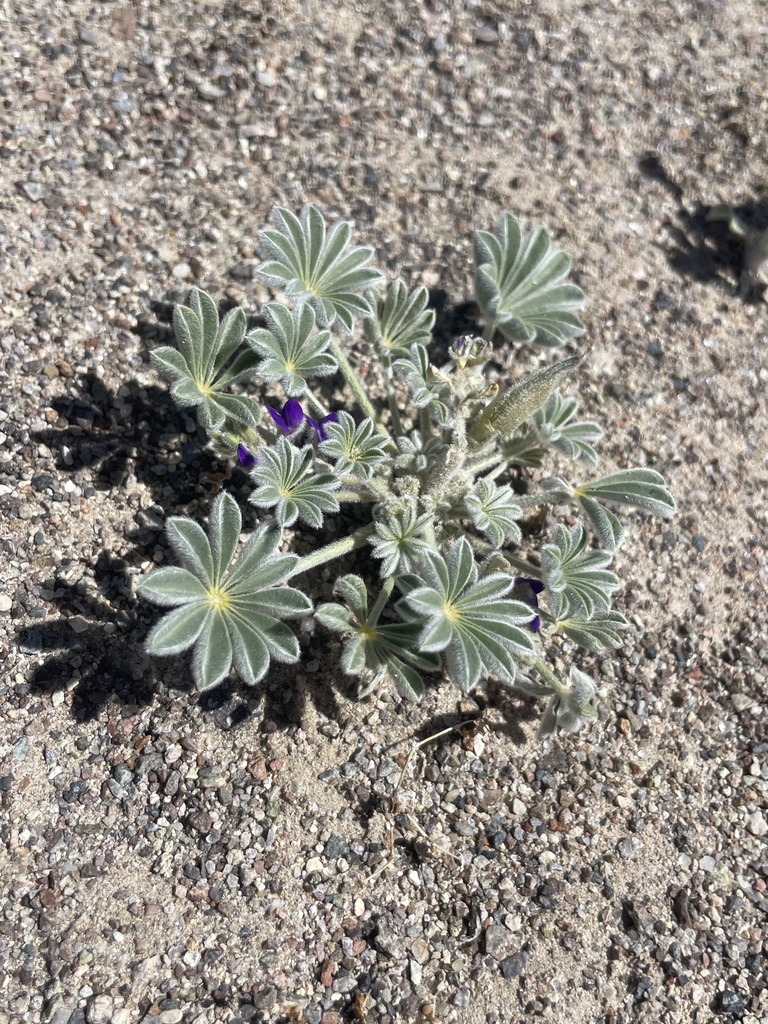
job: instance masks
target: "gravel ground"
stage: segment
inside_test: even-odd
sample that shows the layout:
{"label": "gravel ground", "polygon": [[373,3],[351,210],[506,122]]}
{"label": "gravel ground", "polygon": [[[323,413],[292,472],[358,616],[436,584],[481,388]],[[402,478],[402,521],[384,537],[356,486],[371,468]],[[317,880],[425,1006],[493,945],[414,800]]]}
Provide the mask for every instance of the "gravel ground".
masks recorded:
{"label": "gravel ground", "polygon": [[[73,3],[0,1],[0,357],[0,696],[0,1022],[266,1022],[491,1024],[538,1017],[570,1023],[766,1021],[768,750],[764,713],[768,678],[766,304],[739,289],[739,245],[704,222],[708,204],[737,203],[756,226],[768,224],[766,13],[762,0],[480,2],[197,2]],[[649,465],[667,474],[681,509],[671,524],[637,516],[617,567],[625,583],[617,604],[638,628],[623,652],[582,662],[605,686],[600,719],[589,731],[545,745],[536,740],[534,710],[488,688],[476,703],[439,684],[418,708],[384,692],[359,705],[347,700],[324,633],[303,632],[303,664],[275,671],[255,692],[234,682],[203,699],[189,688],[186,661],[147,663],[141,645],[156,612],[135,600],[136,579],[167,554],[161,528],[168,513],[204,517],[223,480],[236,494],[246,480],[215,460],[151,372],[148,353],[167,336],[169,307],[193,282],[252,311],[268,296],[253,276],[256,235],[277,203],[298,209],[306,200],[355,221],[357,239],[376,245],[379,265],[429,285],[448,334],[470,292],[471,233],[506,209],[555,231],[587,293],[590,354],[578,384],[585,405],[607,429],[601,466]],[[410,754],[416,741],[455,725],[456,730]]]}

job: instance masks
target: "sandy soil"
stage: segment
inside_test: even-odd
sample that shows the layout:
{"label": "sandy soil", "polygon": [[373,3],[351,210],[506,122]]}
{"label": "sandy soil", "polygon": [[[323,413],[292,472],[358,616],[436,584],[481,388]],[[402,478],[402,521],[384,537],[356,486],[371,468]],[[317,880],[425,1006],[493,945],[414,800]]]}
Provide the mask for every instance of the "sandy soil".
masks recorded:
{"label": "sandy soil", "polygon": [[[0,510],[0,801],[0,1022],[348,1021],[496,1022],[538,1017],[570,1022],[766,1020],[767,665],[768,306],[740,288],[741,245],[704,217],[710,204],[732,202],[755,227],[768,226],[767,11],[761,0],[596,2],[198,2],[1,2],[0,7]],[[309,633],[300,670],[281,668],[255,693],[234,682],[205,700],[190,691],[184,662],[148,664],[140,647],[155,613],[135,600],[136,578],[164,555],[162,520],[171,513],[204,518],[216,489],[245,485],[198,443],[195,424],[173,407],[149,366],[149,351],[166,337],[169,307],[193,283],[254,313],[268,293],[253,276],[258,235],[276,204],[298,209],[308,200],[355,223],[356,239],[374,245],[381,268],[432,288],[443,338],[462,328],[471,291],[471,234],[506,210],[552,231],[589,298],[586,359],[577,394],[606,430],[600,468],[647,465],[667,475],[681,510],[672,524],[637,516],[616,564],[625,584],[617,602],[638,628],[624,651],[582,662],[605,687],[599,722],[586,733],[542,745],[529,706],[489,691],[480,725],[424,746],[407,767],[394,811],[389,803],[413,742],[478,713],[444,684],[415,709],[385,692],[360,705],[347,700],[328,636]]]}

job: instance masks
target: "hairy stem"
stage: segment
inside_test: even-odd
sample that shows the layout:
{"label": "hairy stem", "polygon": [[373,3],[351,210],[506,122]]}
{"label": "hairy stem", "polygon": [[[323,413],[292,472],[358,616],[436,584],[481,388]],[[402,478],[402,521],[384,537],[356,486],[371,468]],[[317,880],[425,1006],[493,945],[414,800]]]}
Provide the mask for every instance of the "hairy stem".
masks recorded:
{"label": "hairy stem", "polygon": [[552,671],[542,660],[537,658],[533,664],[539,673],[552,688],[557,696],[564,698],[570,695],[570,691],[568,687],[564,686]]}
{"label": "hairy stem", "polygon": [[388,405],[391,417],[391,423],[393,434],[397,437],[401,436],[403,432],[399,408],[398,408],[396,395],[394,387],[394,381],[391,356],[387,356],[386,361],[386,369],[387,373],[386,378]]}
{"label": "hairy stem", "polygon": [[364,391],[363,385],[340,346],[336,339],[332,339],[330,343],[330,350],[336,359],[343,374],[364,413],[369,416],[376,426],[379,433],[387,434],[375,409]]}
{"label": "hairy stem", "polygon": [[465,467],[473,476],[478,476],[488,470],[494,470],[493,477],[497,476],[499,471],[505,468],[505,461],[496,451],[482,458],[467,460]]}
{"label": "hairy stem", "polygon": [[369,524],[360,528],[350,535],[325,546],[308,555],[301,557],[289,578],[296,576],[340,557],[364,546],[374,531],[374,524]]}
{"label": "hairy stem", "polygon": [[323,404],[312,392],[308,390],[302,395],[302,399],[306,401],[311,408],[313,412],[321,418],[325,417],[328,413],[328,411]]}
{"label": "hairy stem", "polygon": [[486,324],[484,328],[482,337],[484,341],[492,342],[496,332],[497,324],[496,320]]}
{"label": "hairy stem", "polygon": [[431,436],[431,422],[428,410],[426,407],[419,410],[419,428],[423,442]]}

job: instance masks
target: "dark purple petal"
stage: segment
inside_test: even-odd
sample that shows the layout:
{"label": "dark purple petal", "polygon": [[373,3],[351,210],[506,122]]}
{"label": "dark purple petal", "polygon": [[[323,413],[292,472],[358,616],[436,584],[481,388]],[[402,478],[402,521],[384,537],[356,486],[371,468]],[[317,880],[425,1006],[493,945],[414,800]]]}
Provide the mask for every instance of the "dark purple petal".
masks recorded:
{"label": "dark purple petal", "polygon": [[277,427],[284,432],[288,432],[287,424],[282,416],[277,409],[267,405],[267,410]]}
{"label": "dark purple petal", "polygon": [[[519,577],[515,579],[515,591],[519,590],[520,594],[515,594],[518,598],[529,605],[532,609],[537,610],[539,606],[537,595],[545,589],[545,584],[541,581],[533,578],[523,577]],[[536,614],[529,624],[529,627],[534,633],[539,631],[541,624],[540,617]]]}
{"label": "dark purple petal", "polygon": [[325,424],[330,423],[337,423],[339,418],[338,412],[334,411],[325,416],[321,421],[317,421],[306,415],[306,420],[314,429],[317,435],[318,441],[322,442],[327,439],[327,433],[325,429]]}
{"label": "dark purple petal", "polygon": [[286,434],[291,433],[299,427],[304,421],[304,413],[300,403],[294,399],[289,399],[284,405],[281,413],[272,407],[267,405],[267,410],[278,428]]}
{"label": "dark purple petal", "polygon": [[285,404],[282,411],[283,418],[288,426],[290,431],[297,429],[304,421],[305,415],[301,405],[296,399],[289,399]]}
{"label": "dark purple petal", "polygon": [[251,453],[245,445],[240,442],[237,447],[237,456],[242,467],[246,469],[250,469],[257,465],[259,461],[257,457]]}

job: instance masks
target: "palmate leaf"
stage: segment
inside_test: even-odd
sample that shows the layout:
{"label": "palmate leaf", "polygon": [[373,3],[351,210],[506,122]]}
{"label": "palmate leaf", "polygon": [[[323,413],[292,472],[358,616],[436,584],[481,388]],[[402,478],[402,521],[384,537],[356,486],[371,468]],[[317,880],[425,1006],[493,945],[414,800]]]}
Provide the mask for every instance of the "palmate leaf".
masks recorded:
{"label": "palmate leaf", "polygon": [[349,575],[339,578],[335,588],[349,608],[333,603],[321,604],[314,614],[318,621],[331,631],[350,635],[344,647],[341,663],[344,672],[349,675],[360,675],[364,673],[386,674],[392,679],[402,696],[415,701],[420,700],[424,693],[424,685],[420,672],[438,671],[441,661],[437,655],[420,651],[418,641],[421,628],[418,624],[408,623],[379,624],[379,617],[392,591],[393,579],[387,580],[373,608],[369,613],[366,587],[358,576]]}
{"label": "palmate leaf", "polygon": [[614,611],[597,612],[588,620],[576,618],[569,618],[558,621],[556,625],[567,637],[580,646],[595,652],[608,648],[619,648],[623,642],[622,634],[630,628],[630,624],[621,613]]}
{"label": "palmate leaf", "polygon": [[324,428],[326,439],[319,446],[320,452],[327,458],[335,461],[335,471],[338,476],[351,473],[365,480],[370,480],[377,465],[387,460],[387,448],[392,447],[390,439],[386,436],[375,432],[375,427],[370,418],[365,417],[357,427],[352,416],[341,410],[337,416],[337,421],[327,423]]}
{"label": "palmate leaf", "polygon": [[241,308],[230,310],[220,322],[216,306],[211,297],[196,287],[191,291],[188,305],[177,305],[174,309],[173,321],[177,348],[166,346],[152,351],[151,359],[159,373],[171,382],[171,395],[180,408],[196,407],[201,424],[208,428],[219,428],[228,418],[254,429],[259,419],[258,407],[249,398],[222,394],[230,385],[254,374],[259,358],[254,352],[243,351],[229,364],[229,359],[243,342],[247,321]]}
{"label": "palmate leaf", "polygon": [[539,227],[523,238],[519,223],[511,214],[505,212],[500,219],[495,233],[480,231],[476,233],[474,242],[475,276],[475,293],[485,321],[498,327],[507,338],[548,346],[559,346],[569,338],[583,333],[585,328],[577,313],[585,304],[584,294],[580,288],[564,281],[570,270],[570,261],[566,254],[552,248],[550,235]]}
{"label": "palmate leaf", "polygon": [[503,573],[492,573],[480,579],[469,542],[463,537],[454,543],[446,559],[437,552],[425,551],[418,573],[419,579],[397,580],[405,594],[396,607],[405,607],[405,618],[419,618],[423,624],[418,646],[422,652],[441,652],[450,678],[464,692],[470,691],[481,678],[494,674],[510,683],[515,682],[516,658],[530,659],[534,657],[536,649],[532,634],[519,626],[532,622],[534,611],[524,602],[504,599],[514,586],[514,579]]}
{"label": "palmate leaf", "polygon": [[441,437],[424,437],[418,430],[412,430],[409,435],[398,437],[396,441],[398,453],[394,461],[395,468],[410,473],[421,473],[426,469],[443,461],[447,451],[447,447]]}
{"label": "palmate leaf", "polygon": [[298,519],[317,529],[321,526],[325,514],[337,512],[340,506],[333,493],[340,485],[340,479],[330,474],[313,474],[311,468],[314,457],[313,449],[309,447],[298,449],[286,438],[281,438],[272,446],[262,446],[259,451],[260,463],[251,471],[252,479],[259,485],[249,500],[258,507],[275,509],[275,517],[281,527],[290,526]]}
{"label": "palmate leaf", "polygon": [[217,496],[210,515],[207,536],[196,523],[177,517],[168,521],[168,538],[184,567],[163,567],[151,573],[139,584],[139,595],[157,604],[175,609],[167,613],[149,634],[145,647],[149,653],[164,656],[178,654],[194,645],[192,672],[196,684],[201,691],[216,685],[229,673],[233,659],[238,673],[250,685],[264,677],[271,659],[291,663],[299,659],[299,646],[295,634],[280,620],[306,614],[312,609],[309,600],[299,591],[282,585],[296,565],[297,556],[277,553],[282,533],[275,525],[262,527],[246,544],[232,569],[228,569],[240,534],[242,522],[238,506],[228,493]]}
{"label": "palmate leaf", "polygon": [[597,455],[591,443],[599,440],[604,435],[599,425],[591,421],[573,422],[573,418],[578,410],[578,401],[573,398],[564,398],[557,390],[550,397],[544,406],[536,412],[534,418],[539,438],[545,444],[551,444],[568,457],[580,460],[593,467],[597,465]]}
{"label": "palmate leaf", "polygon": [[402,280],[398,279],[391,284],[385,296],[369,295],[375,314],[364,321],[364,331],[366,339],[377,347],[381,355],[409,357],[411,345],[415,343],[428,346],[432,339],[431,333],[436,317],[434,310],[428,310],[429,294],[425,286],[420,286],[410,293]]}
{"label": "palmate leaf", "polygon": [[426,514],[418,515],[415,501],[409,500],[399,507],[395,507],[384,513],[384,518],[375,520],[375,532],[369,541],[373,548],[374,557],[382,560],[381,576],[385,578],[400,573],[410,573],[414,570],[424,551],[432,545],[427,539],[432,523],[432,516]]}
{"label": "palmate leaf", "polygon": [[619,578],[605,567],[610,564],[611,555],[605,551],[589,549],[588,544],[588,534],[581,523],[569,529],[562,525],[557,525],[553,543],[542,546],[541,555],[541,575],[546,586],[549,603],[554,617],[559,620],[573,617],[588,620],[597,612],[608,611],[612,595],[619,585]]}
{"label": "palmate leaf", "polygon": [[593,482],[581,485],[574,490],[574,497],[578,500],[585,496],[601,501],[631,506],[666,517],[674,514],[676,510],[675,503],[662,476],[653,470],[637,468],[620,471]]}
{"label": "palmate leaf", "polygon": [[259,275],[270,284],[312,305],[321,327],[330,327],[337,321],[350,333],[353,328],[355,315],[370,316],[372,311],[369,301],[362,293],[379,283],[383,275],[367,266],[374,255],[370,247],[347,248],[351,233],[349,222],[339,222],[328,233],[322,213],[314,205],[307,205],[299,218],[283,207],[274,211],[275,226],[260,233],[263,245],[270,259],[258,268]]}
{"label": "palmate leaf", "polygon": [[522,535],[516,520],[523,518],[523,510],[516,500],[512,489],[507,485],[500,487],[492,480],[482,478],[476,482],[472,491],[468,492],[463,500],[474,525],[480,532],[485,533],[493,546],[499,548],[506,542],[519,543]]}
{"label": "palmate leaf", "polygon": [[296,398],[301,397],[307,389],[306,376],[325,376],[335,372],[338,368],[337,361],[326,351],[332,337],[327,330],[313,334],[315,327],[315,312],[309,304],[301,304],[291,312],[280,303],[269,303],[264,307],[270,330],[259,329],[249,333],[247,343],[262,359],[258,367],[258,375],[267,382],[280,382],[289,396]]}
{"label": "palmate leaf", "polygon": [[591,526],[603,547],[608,551],[616,551],[622,542],[624,537],[624,527],[616,515],[597,501],[585,495],[581,495],[578,501],[581,508],[588,518]]}
{"label": "palmate leaf", "polygon": [[673,515],[676,510],[675,503],[662,476],[653,470],[639,468],[620,471],[596,481],[574,488],[572,495],[588,518],[602,545],[608,550],[616,550],[623,540],[624,528],[615,514],[602,503],[607,501],[621,505],[628,505],[666,517]]}
{"label": "palmate leaf", "polygon": [[393,369],[407,384],[417,408],[428,408],[435,420],[439,423],[445,422],[449,403],[451,399],[450,390],[446,382],[432,373],[426,348],[422,344],[416,343],[411,345],[409,357],[396,360],[393,364]]}

